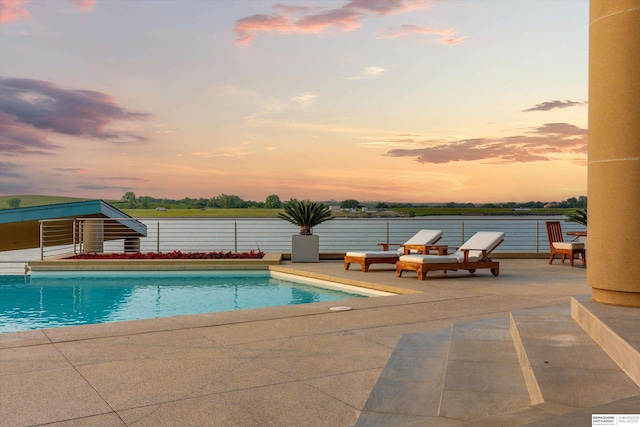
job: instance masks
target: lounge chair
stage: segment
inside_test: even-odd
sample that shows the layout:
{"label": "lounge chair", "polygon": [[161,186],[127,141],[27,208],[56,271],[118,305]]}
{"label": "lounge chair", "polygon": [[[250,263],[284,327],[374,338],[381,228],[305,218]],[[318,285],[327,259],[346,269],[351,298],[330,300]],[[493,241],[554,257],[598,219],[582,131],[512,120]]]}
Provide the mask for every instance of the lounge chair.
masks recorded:
{"label": "lounge chair", "polygon": [[569,256],[570,266],[574,267],[574,259],[575,255],[581,255],[582,259],[582,264],[586,266],[586,252],[584,243],[574,242],[565,242],[564,239],[560,222],[556,221],[551,222],[546,222],[547,231],[550,249],[550,253],[549,264],[553,264],[552,263],[556,254],[562,255],[561,256],[562,263],[564,263],[566,257]]}
{"label": "lounge chair", "polygon": [[478,269],[485,268],[489,268],[494,276],[498,276],[499,272],[499,263],[491,260],[488,255],[499,245],[504,241],[504,232],[477,232],[461,246],[455,253],[448,255],[420,255],[412,254],[400,256],[399,260],[396,264],[396,276],[401,277],[403,271],[407,270],[416,271],[418,275],[418,280],[425,280],[428,271],[467,270],[472,274]]}
{"label": "lounge chair", "polygon": [[[344,269],[348,270],[350,264],[355,263],[360,264],[362,272],[367,272],[371,264],[382,263],[395,264],[398,260],[400,255],[412,252],[429,253],[430,250],[439,250],[441,252],[447,248],[444,246],[435,246],[435,243],[442,238],[442,231],[438,230],[421,230],[404,244],[394,244],[380,243],[377,245],[382,246],[383,251],[357,252],[347,252],[344,258]],[[390,245],[397,245],[401,247],[395,251],[389,249]]]}

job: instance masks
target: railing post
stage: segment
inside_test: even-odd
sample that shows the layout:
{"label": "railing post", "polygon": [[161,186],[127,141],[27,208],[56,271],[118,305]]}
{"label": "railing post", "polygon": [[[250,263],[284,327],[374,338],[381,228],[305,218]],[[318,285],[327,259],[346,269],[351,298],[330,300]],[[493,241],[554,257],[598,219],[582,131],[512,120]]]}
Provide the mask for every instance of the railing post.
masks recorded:
{"label": "railing post", "polygon": [[160,253],[160,223],[161,222],[157,221],[157,232],[156,253]]}
{"label": "railing post", "polygon": [[83,248],[82,240],[83,236],[83,232],[82,221],[80,220],[76,220],[77,222],[78,247],[78,253],[84,253]]}
{"label": "railing post", "polygon": [[536,221],[536,253],[539,253],[539,221]]}
{"label": "railing post", "polygon": [[390,233],[389,222],[387,219],[386,224],[386,242],[388,246],[390,243]]}
{"label": "railing post", "polygon": [[77,220],[74,219],[72,223],[72,233],[73,245],[73,249],[74,255],[78,253],[77,250],[77,236],[76,234]]}
{"label": "railing post", "polygon": [[40,260],[43,260],[44,258],[43,247],[44,249],[44,224],[41,220],[40,225],[40,231],[39,229],[40,234],[39,238],[40,242]]}
{"label": "railing post", "polygon": [[237,234],[237,221],[234,221],[234,250],[236,254],[238,251]]}
{"label": "railing post", "polygon": [[461,245],[464,244],[465,240],[465,225],[464,221],[465,220],[461,221]]}

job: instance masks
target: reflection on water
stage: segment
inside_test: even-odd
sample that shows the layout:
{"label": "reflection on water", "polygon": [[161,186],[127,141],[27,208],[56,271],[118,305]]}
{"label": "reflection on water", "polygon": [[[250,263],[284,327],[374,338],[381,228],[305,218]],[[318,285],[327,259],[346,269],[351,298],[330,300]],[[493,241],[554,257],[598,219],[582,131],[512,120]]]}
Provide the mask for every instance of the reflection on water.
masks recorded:
{"label": "reflection on water", "polygon": [[37,275],[27,280],[22,276],[0,276],[0,332],[8,332],[85,324],[90,324],[210,312],[217,312],[264,307],[279,306],[362,297],[358,295],[275,279],[266,274],[243,277],[222,277],[189,275],[181,277],[167,277],[156,275],[119,276],[113,277],[106,275],[96,277],[78,276],[66,277]]}

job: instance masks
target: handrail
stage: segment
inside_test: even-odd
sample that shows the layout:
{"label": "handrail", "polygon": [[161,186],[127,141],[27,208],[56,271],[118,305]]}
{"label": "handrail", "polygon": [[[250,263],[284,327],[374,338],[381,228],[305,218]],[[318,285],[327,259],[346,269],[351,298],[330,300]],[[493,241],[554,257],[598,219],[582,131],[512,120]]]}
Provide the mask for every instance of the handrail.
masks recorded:
{"label": "handrail", "polygon": [[[122,226],[129,220],[120,218],[117,223],[105,218],[72,218],[40,221],[41,233],[41,259],[66,253],[139,251],[144,252],[169,252],[175,250],[195,252],[227,251],[242,252],[253,250],[288,253],[291,249],[291,235],[297,233],[296,227],[277,218],[133,218],[129,219],[146,225],[147,235],[142,236]],[[336,218],[316,226],[313,233],[320,236],[320,253],[340,253],[352,250],[375,250],[379,242],[406,241],[419,229],[437,229],[443,231],[442,244],[457,247],[476,231],[502,231],[506,233],[506,239],[499,251],[509,253],[538,253],[547,246],[546,234],[541,232],[540,224],[550,220],[565,220],[563,216],[485,217],[434,216],[430,217],[396,218]],[[581,225],[567,222],[563,227],[568,231],[585,229]]]}

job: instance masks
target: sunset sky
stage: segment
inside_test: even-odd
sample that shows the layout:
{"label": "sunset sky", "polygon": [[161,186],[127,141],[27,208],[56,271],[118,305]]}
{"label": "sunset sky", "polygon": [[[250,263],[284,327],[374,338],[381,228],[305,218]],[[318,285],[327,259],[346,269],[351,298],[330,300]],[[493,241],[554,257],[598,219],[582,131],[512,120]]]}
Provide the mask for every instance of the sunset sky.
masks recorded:
{"label": "sunset sky", "polygon": [[182,199],[234,194],[246,200],[263,201],[271,193],[287,199],[431,202],[555,201],[587,194],[588,0],[279,0],[0,0],[0,195],[36,194],[115,199],[132,190],[136,195]]}

